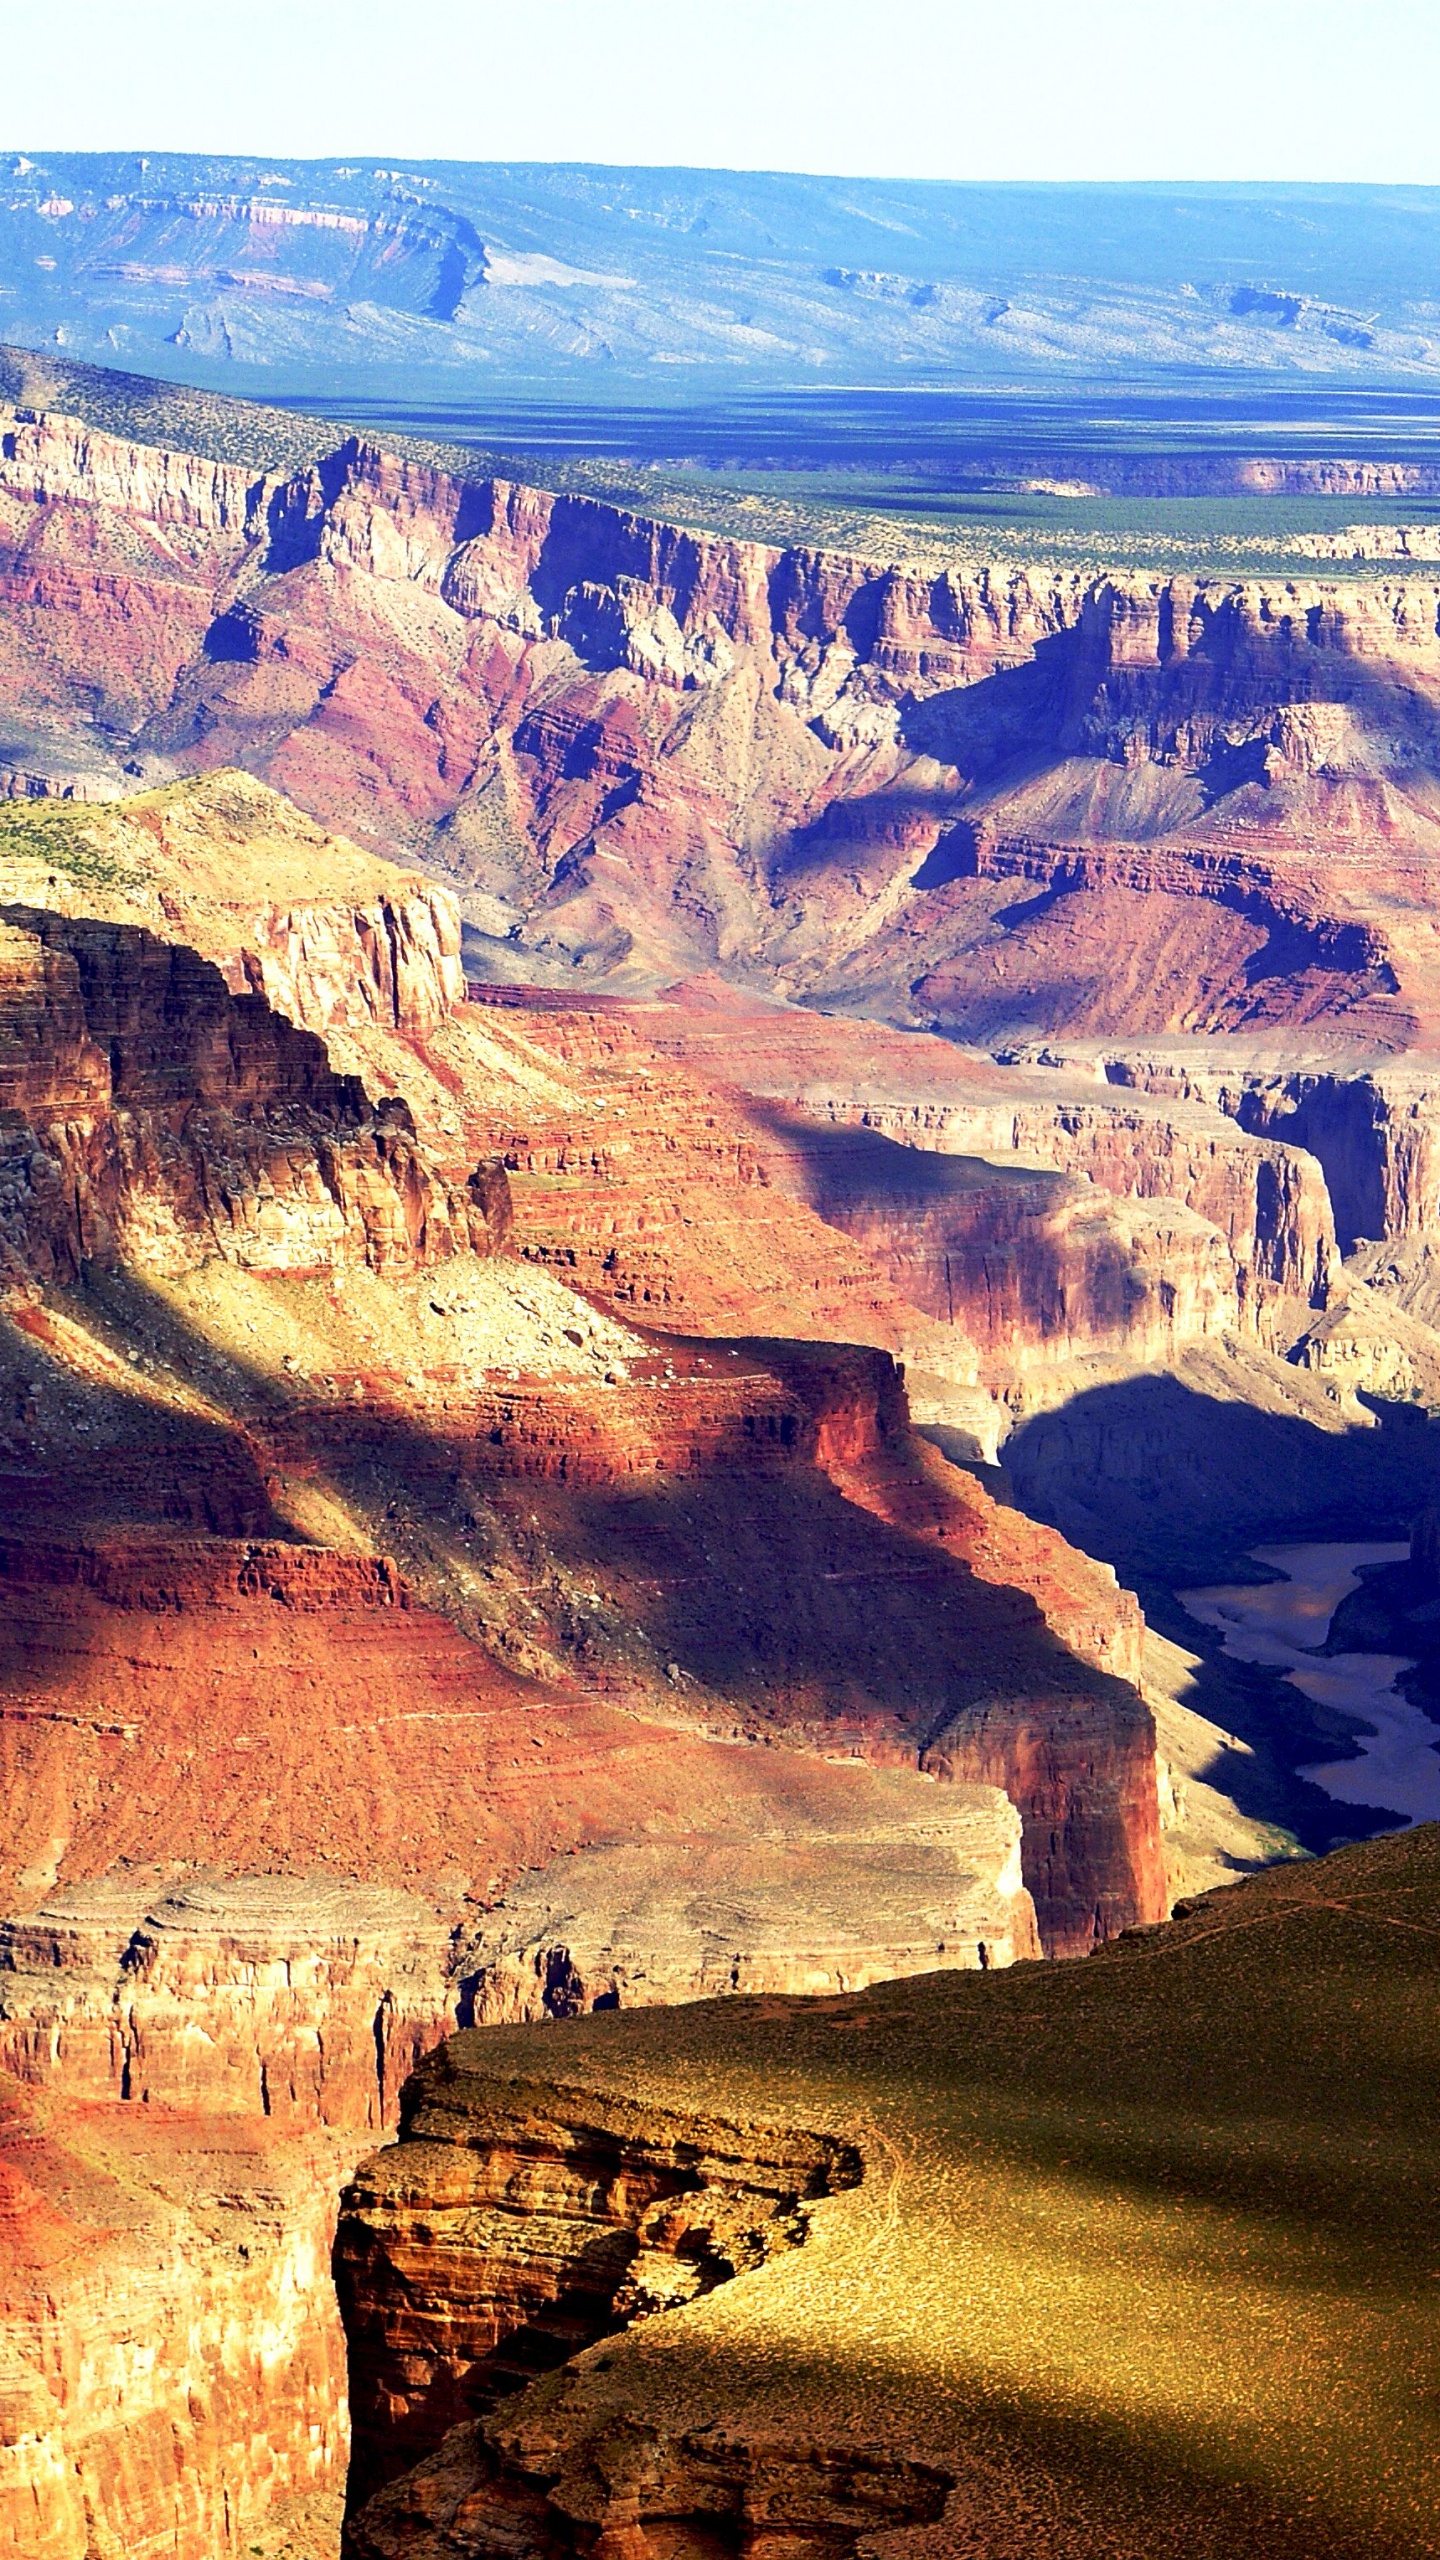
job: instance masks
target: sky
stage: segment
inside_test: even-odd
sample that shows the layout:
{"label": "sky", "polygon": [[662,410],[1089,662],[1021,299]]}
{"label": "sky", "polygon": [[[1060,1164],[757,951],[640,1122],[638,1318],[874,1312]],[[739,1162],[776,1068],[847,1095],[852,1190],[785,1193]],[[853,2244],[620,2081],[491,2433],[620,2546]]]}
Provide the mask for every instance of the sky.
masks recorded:
{"label": "sky", "polygon": [[1440,0],[1051,0],[504,0],[431,0],[410,9],[384,0],[0,0],[5,78],[0,147],[27,151],[177,149],[277,156],[583,160],[932,178],[1290,179],[1440,183]]}

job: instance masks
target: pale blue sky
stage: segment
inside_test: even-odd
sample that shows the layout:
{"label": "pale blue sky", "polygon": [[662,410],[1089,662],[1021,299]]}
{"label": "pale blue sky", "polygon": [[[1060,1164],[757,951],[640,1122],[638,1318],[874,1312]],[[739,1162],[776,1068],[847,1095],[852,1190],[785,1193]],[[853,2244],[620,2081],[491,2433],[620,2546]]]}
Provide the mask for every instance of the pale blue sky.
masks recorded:
{"label": "pale blue sky", "polygon": [[938,177],[1300,178],[1440,183],[1440,0],[937,0],[575,0],[348,0],[0,0],[0,57],[5,67],[0,146],[28,149],[175,148],[296,156],[558,158]]}

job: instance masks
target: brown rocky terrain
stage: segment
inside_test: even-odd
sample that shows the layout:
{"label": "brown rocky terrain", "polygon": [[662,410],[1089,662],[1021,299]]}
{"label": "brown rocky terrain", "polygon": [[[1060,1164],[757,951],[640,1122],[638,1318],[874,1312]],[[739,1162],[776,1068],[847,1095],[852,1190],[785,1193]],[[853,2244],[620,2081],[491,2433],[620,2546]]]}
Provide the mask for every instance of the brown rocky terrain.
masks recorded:
{"label": "brown rocky terrain", "polygon": [[[344,2169],[389,2120],[413,2062],[454,2023],[748,1991],[837,1990],[902,1971],[1075,1952],[1166,1907],[1153,1727],[1140,1694],[1140,1614],[1110,1573],[988,1494],[913,1432],[893,1351],[917,1326],[973,1367],[977,1346],[810,1196],[822,1123],[766,1134],[764,1097],[712,1082],[648,1035],[674,1011],[456,1002],[457,923],[442,894],[338,845],[330,903],[303,904],[291,864],[325,866],[328,842],[254,782],[229,776],[104,808],[35,808],[4,843],[5,1308],[0,1343],[3,1802],[0,2057],[56,2155],[56,2192],[81,2141],[95,2198],[145,2175],[143,2127],[174,2128],[155,2180],[195,2297],[170,2361],[151,2359],[131,2454],[111,2459],[102,2420],[150,2293],[139,2219],[84,2305],[19,2255],[13,2512],[57,2560],[112,2548],[208,2556],[276,2499],[330,2495],[344,2441],[329,2294],[291,2262],[319,2265]],[[167,2461],[182,2387],[206,2413],[180,2502]],[[231,2160],[220,2222],[195,2162]],[[290,2364],[272,2393],[241,2339]],[[281,2453],[252,2442],[261,2398]]]}
{"label": "brown rocky terrain", "polygon": [[[1195,1538],[1234,1544],[1275,1515],[1408,1519],[1436,1479],[1420,1412],[1440,1375],[1429,1069],[1427,928],[1429,603],[1418,585],[1289,595],[908,572],[704,537],[509,483],[468,483],[364,445],[270,471],[15,411],[0,437],[0,691],[15,710],[15,798],[0,815],[0,1905],[0,2063],[14,2078],[14,2155],[39,2164],[14,2221],[13,2547],[57,2560],[216,2560],[277,2501],[332,2496],[345,2429],[324,2256],[335,2194],[419,2059],[454,2027],[752,1995],[767,2001],[1081,1953],[1166,1911],[1168,1879],[1210,1882],[1287,1850],[1295,1787],[1245,1780],[1238,1706],[1151,1638],[1105,1557],[1174,1587]],[[587,2228],[561,2230],[524,2319],[539,2358],[607,2324],[642,2245],[646,2308],[761,2259],[817,2190],[740,2148],[697,2221],[690,2168],[606,2157],[605,2243],[554,2327]],[[457,2346],[387,2336],[365,2423],[410,2396],[453,2418],[511,2279],[490,2265]],[[935,2450],[846,2468],[823,2446],[825,2549],[935,2513]],[[557,2142],[479,2173],[466,2135],[454,2226],[545,2185]],[[139,2385],[155,2297],[136,2195],[150,2177],[178,2271]],[[1304,1020],[1313,1062],[1159,1035]],[[760,2539],[782,2536],[799,2492],[772,2448],[755,2471]],[[415,2292],[445,2318],[454,2252],[409,2225]],[[1008,1063],[915,1026],[1043,1033]],[[988,1491],[972,1470],[1002,1453],[1030,1513]],[[728,2515],[729,2453],[686,2483]],[[507,2515],[539,2533],[532,2486],[505,2472]],[[114,2450],[121,2387],[138,2411],[133,2455]],[[1408,1435],[1361,1401],[1405,1399]]]}
{"label": "brown rocky terrain", "polygon": [[246,2545],[266,2511],[329,2505],[344,2477],[348,2445],[344,2348],[326,2272],[335,2190],[361,2145],[310,2125],[281,2130],[257,2113],[201,2116],[163,2106],[98,2105],[67,2089],[27,2090],[5,2079],[0,2134],[4,2243],[0,2263],[6,2342],[0,2390],[0,2547],[27,2560],[156,2560],[169,2552],[218,2553]]}
{"label": "brown rocky terrain", "polygon": [[317,817],[451,880],[496,967],[517,978],[572,971],[640,987],[699,966],[987,1040],[1019,1029],[1207,1033],[1303,1021],[1394,1050],[1434,1036],[1438,1016],[1426,888],[1439,806],[1433,756],[1435,591],[1422,574],[1282,584],[891,564],[689,533],[580,496],[452,476],[354,439],[307,467],[262,467],[138,445],[51,413],[12,411],[0,442],[0,688],[16,726],[15,787],[99,790],[230,761],[265,776]]}

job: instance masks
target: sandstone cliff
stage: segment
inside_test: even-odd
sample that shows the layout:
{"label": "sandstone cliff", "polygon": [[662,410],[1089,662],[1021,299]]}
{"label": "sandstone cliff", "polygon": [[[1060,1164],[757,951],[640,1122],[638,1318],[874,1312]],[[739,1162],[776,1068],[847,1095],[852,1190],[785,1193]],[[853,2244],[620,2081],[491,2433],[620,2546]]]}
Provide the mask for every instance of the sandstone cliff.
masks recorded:
{"label": "sandstone cliff", "polygon": [[496,965],[508,976],[585,973],[637,986],[698,965],[985,1038],[1021,1029],[1228,1030],[1273,1022],[1325,1023],[1395,1048],[1440,1018],[1423,889],[1432,856],[1436,590],[1422,571],[1339,583],[1100,578],[1064,569],[927,569],[728,540],[498,479],[467,483],[354,438],[288,479],[130,443],[52,414],[12,411],[0,442],[0,686],[15,712],[101,745],[117,775],[234,762],[278,783],[314,815],[387,850],[401,847],[455,884]]}
{"label": "sandstone cliff", "polygon": [[[756,1988],[845,1987],[900,1968],[1005,1966],[1045,1945],[1066,1952],[1163,1907],[1152,1730],[1137,1694],[1139,1614],[1108,1574],[990,1499],[912,1439],[891,1356],[843,1342],[925,1321],[866,1254],[777,1179],[768,1236],[736,1219],[756,1156],[734,1105],[622,1026],[623,1075],[543,1041],[544,1018],[378,1002],[358,926],[334,963],[343,1012],[309,961],[269,1001],[247,985],[269,858],[309,860],[313,842],[253,787],[228,783],[125,809],[113,876],[86,879],[74,842],[13,845],[4,1050],[11,1304],[0,1334],[5,1611],[0,2052],[44,2105],[97,2108],[122,2147],[183,2109],[191,2143],[365,2135],[387,2122],[409,2065],[458,2016],[542,2014]],[[26,2514],[55,2492],[53,2559],[154,2541],[207,2560],[225,2516],[257,2518],[268,2495],[332,2479],[343,2435],[325,2297],[308,2285],[281,2322],[264,2304],[325,2250],[325,2215],[257,2161],[235,2175],[248,2257],[180,2219],[191,2290],[184,2351],[151,2370],[156,2429],[182,2389],[201,2404],[183,2504],[144,2448],[121,2467],[102,2412],[145,2292],[137,2263],[115,2261],[103,2304],[24,2294],[26,2423],[14,2482]],[[236,2328],[275,2337],[274,2453],[255,2451],[256,2377],[225,2364]],[[436,902],[415,948],[441,1001],[449,928]],[[91,2331],[91,2363],[54,2393],[59,2330]],[[723,1338],[778,1312],[830,1343]],[[513,1160],[523,1259],[506,1257],[504,1153]],[[635,1324],[643,1308],[695,1322],[700,1341]],[[312,955],[324,937],[292,892],[294,941]],[[395,907],[372,873],[343,912]]]}
{"label": "sandstone cliff", "polygon": [[132,2560],[132,2555],[176,2552],[202,2560],[248,2545],[275,2501],[340,2486],[348,2453],[344,2345],[326,2276],[336,2188],[353,2164],[357,2143],[310,2129],[280,2133],[260,2116],[207,2116],[163,2107],[101,2107],[64,2092],[27,2093],[6,2080],[0,2102],[0,2295],[7,2337],[0,2381],[0,2548],[23,2560]]}
{"label": "sandstone cliff", "polygon": [[[350,2143],[387,2123],[410,2064],[459,2017],[544,2017],[735,1993],[849,1989],[895,1971],[997,1971],[1037,1951],[1071,1954],[1165,1909],[1152,1722],[1139,1694],[1140,1612],[1109,1571],[988,1495],[912,1433],[895,1352],[924,1348],[947,1385],[1000,1358],[983,1227],[1013,1195],[1045,1251],[1014,1252],[1016,1333],[1038,1362],[1102,1340],[1132,1362],[1324,1276],[1308,1159],[1218,1120],[1208,1154],[1117,1094],[1113,1152],[1092,1092],[1093,1183],[1036,1164],[993,1119],[973,1160],[848,1122],[682,1055],[674,1008],[454,1003],[453,911],[295,819],[254,784],[226,776],[93,813],[43,809],[11,835],[5,1076],[12,1292],[0,1330],[0,1572],[3,1582],[0,2054],[42,2105]],[[260,2389],[249,2370],[221,2405],[184,2515],[151,2464],[126,2484],[97,2465],[86,2533],[208,2560],[218,2520],[332,2472],[337,2414],[323,2463],[292,2457],[290,2381],[276,2384],[284,2463],[244,2451]],[[286,2216],[248,2261],[187,2241],[219,2337],[248,2317],[250,2277],[285,2284]],[[83,2376],[35,2438],[35,2479],[85,2463],[92,2406]],[[117,2265],[107,2305],[93,2311],[98,2372],[133,2334],[136,2276]],[[365,919],[411,900],[412,960],[385,978]],[[328,2369],[323,2298],[286,2331],[295,2376]],[[269,999],[251,966],[273,913],[300,955]],[[1139,1230],[1157,1239],[1148,1295],[1111,1284]],[[1159,1195],[1164,1165],[1179,1164],[1229,1226]],[[54,2294],[31,2320],[30,2365],[54,2366]],[[848,1187],[825,1168],[853,1138],[879,1154]],[[1262,1234],[1263,1182],[1290,1170],[1282,1215]],[[301,895],[333,855],[342,897]],[[947,1251],[961,1286],[943,1305],[934,1278]],[[1032,1135],[1051,1087],[1024,1079]],[[69,2510],[53,2560],[85,2550]],[[907,1237],[892,1213],[900,1195],[925,1210]],[[1183,1294],[1192,1250],[1215,1291]],[[846,1111],[882,1098],[859,1074]]]}
{"label": "sandstone cliff", "polygon": [[463,1187],[444,1184],[417,1147],[405,1104],[388,1100],[372,1110],[357,1080],[335,1077],[320,1041],[293,1028],[259,996],[231,997],[219,972],[186,947],[144,933],[12,906],[0,942],[0,1104],[7,1117],[0,1181],[0,1246],[11,1283],[77,1279],[86,1262],[140,1261],[153,1272],[175,1272],[216,1254],[276,1268],[404,1265],[484,1248],[504,1231],[507,1206],[502,1174],[477,1166]]}

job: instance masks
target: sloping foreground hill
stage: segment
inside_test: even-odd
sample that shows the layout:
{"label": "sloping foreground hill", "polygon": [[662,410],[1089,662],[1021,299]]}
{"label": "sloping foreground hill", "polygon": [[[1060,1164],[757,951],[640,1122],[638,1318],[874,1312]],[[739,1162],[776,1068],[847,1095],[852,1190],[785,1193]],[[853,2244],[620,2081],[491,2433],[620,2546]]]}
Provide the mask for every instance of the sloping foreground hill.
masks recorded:
{"label": "sloping foreground hill", "polygon": [[[872,2547],[970,2560],[1395,2560],[1440,2550],[1436,2072],[1440,2057],[1440,1832],[1430,1827],[1256,1878],[1073,1967],[920,1979],[812,2003],[773,1999],[459,2036],[429,2056],[409,2088],[401,2142],[362,2169],[349,2198],[339,2248],[362,2484],[383,2477],[463,2408],[513,2389],[350,2519],[348,2560],[464,2560],[478,2554],[839,2554]],[[567,2364],[513,2397],[514,2379],[579,2345]],[[645,2308],[665,2310],[622,2336],[603,2333]]]}

